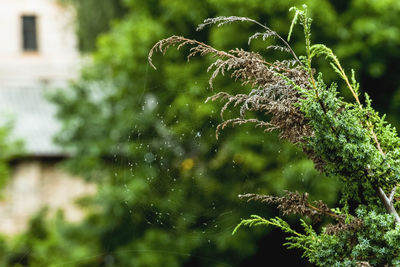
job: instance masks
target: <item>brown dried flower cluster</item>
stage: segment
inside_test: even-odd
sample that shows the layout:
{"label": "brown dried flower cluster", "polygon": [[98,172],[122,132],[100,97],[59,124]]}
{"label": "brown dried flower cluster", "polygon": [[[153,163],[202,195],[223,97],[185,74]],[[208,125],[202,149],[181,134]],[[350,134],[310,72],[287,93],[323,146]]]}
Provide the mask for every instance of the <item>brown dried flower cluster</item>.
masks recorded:
{"label": "brown dried flower cluster", "polygon": [[363,221],[359,218],[353,218],[350,222],[346,222],[344,218],[340,220],[335,224],[329,224],[325,226],[325,231],[327,234],[334,235],[338,234],[338,233],[347,231],[355,233],[356,232],[363,226]]}
{"label": "brown dried flower cluster", "polygon": [[[148,59],[151,66],[155,68],[152,62],[152,57],[155,52],[165,53],[169,47],[175,46],[179,49],[184,46],[191,46],[187,60],[196,55],[204,56],[209,54],[216,59],[209,67],[208,71],[212,73],[208,83],[213,90],[213,82],[218,75],[224,75],[227,71],[235,81],[239,81],[243,85],[250,85],[252,89],[249,93],[230,94],[226,92],[219,92],[205,100],[210,101],[220,100],[224,102],[220,112],[223,122],[217,126],[216,133],[217,139],[221,130],[230,125],[234,126],[252,122],[258,127],[262,127],[266,131],[278,130],[280,137],[294,143],[303,143],[306,137],[312,136],[313,132],[303,114],[296,106],[300,99],[301,95],[296,87],[310,89],[310,76],[288,43],[274,31],[254,20],[248,18],[234,17],[219,17],[205,20],[203,24],[199,25],[198,30],[212,24],[219,26],[232,22],[243,21],[257,24],[263,28],[264,32],[257,32],[249,38],[249,43],[255,38],[276,38],[282,45],[274,45],[269,48],[285,52],[289,55],[288,59],[279,61],[271,62],[266,61],[259,53],[246,51],[242,49],[234,49],[224,52],[202,42],[178,36],[172,36],[156,43],[149,52]],[[304,147],[304,152],[315,164],[316,169],[322,171],[325,163],[312,151]],[[232,106],[238,108],[240,112],[238,117],[224,120],[223,116],[225,111]],[[267,115],[262,119],[247,115],[249,111]]]}
{"label": "brown dried flower cluster", "polygon": [[[260,54],[239,49],[234,49],[227,52],[218,50],[204,43],[178,36],[174,36],[161,40],[154,45],[149,54],[149,63],[154,67],[152,63],[152,56],[155,51],[159,51],[163,53],[171,46],[177,46],[178,49],[185,45],[193,45],[188,56],[188,60],[193,56],[198,54],[202,56],[210,54],[217,58],[214,63],[209,66],[208,71],[213,71],[209,81],[210,87],[213,88],[213,81],[219,75],[225,75],[226,71],[231,71],[231,77],[245,85],[249,84],[253,89],[250,93],[231,95],[225,92],[221,92],[209,97],[206,101],[213,101],[220,99],[226,103],[221,110],[221,118],[228,106],[232,104],[236,107],[240,107],[240,117],[226,120],[219,125],[217,129],[217,138],[220,129],[224,128],[228,125],[237,125],[245,123],[254,123],[258,126],[264,127],[266,131],[279,130],[281,137],[295,143],[302,142],[304,136],[308,136],[312,135],[312,131],[305,120],[303,114],[294,106],[299,100],[300,95],[293,85],[290,85],[284,77],[288,78],[298,86],[305,88],[309,85],[308,74],[299,64],[297,60],[285,60],[272,63],[265,61]],[[246,118],[246,111],[256,111],[271,115],[271,119],[268,122],[253,118]]]}
{"label": "brown dried flower cluster", "polygon": [[334,213],[327,205],[320,200],[310,203],[308,199],[308,193],[301,194],[296,192],[285,191],[285,195],[280,197],[267,195],[249,194],[239,195],[239,198],[243,199],[247,199],[247,201],[256,201],[276,205],[277,207],[284,215],[297,214],[311,218],[313,222],[320,222],[325,215],[336,220],[337,224],[330,224],[326,226],[325,232],[328,234],[335,234],[346,231],[355,231],[362,226],[362,221],[357,218],[353,218],[350,222],[346,222],[346,216],[344,215]]}

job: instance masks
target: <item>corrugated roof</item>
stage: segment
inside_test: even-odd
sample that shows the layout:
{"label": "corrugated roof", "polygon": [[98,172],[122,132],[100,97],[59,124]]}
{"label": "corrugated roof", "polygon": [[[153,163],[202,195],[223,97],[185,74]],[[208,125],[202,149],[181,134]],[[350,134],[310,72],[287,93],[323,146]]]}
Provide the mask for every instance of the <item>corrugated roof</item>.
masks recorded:
{"label": "corrugated roof", "polygon": [[45,86],[39,84],[28,86],[0,86],[0,117],[2,121],[11,119],[13,123],[12,136],[13,139],[22,139],[24,143],[24,151],[30,156],[61,156],[66,154],[64,150],[53,142],[53,138],[57,132],[61,129],[61,124],[55,117],[56,107],[45,99],[44,94],[46,91]]}

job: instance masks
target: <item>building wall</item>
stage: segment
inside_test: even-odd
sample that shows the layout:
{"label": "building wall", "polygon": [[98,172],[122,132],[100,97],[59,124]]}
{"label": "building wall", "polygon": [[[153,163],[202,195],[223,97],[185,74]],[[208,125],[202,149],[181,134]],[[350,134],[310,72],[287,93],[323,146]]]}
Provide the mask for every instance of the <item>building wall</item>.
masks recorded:
{"label": "building wall", "polygon": [[[56,0],[0,0],[0,34],[1,38],[0,47],[0,86],[16,86],[33,85],[38,83],[42,83],[46,84],[51,83],[64,82],[68,79],[75,76],[79,57],[77,46],[77,40],[74,31],[74,26],[71,19],[73,14]],[[35,15],[37,18],[37,26],[38,52],[24,52],[22,48],[22,24],[21,15]]]}
{"label": "building wall", "polygon": [[81,197],[96,193],[96,185],[84,182],[81,178],[73,176],[59,168],[55,163],[32,159],[21,161],[15,165],[10,182],[5,189],[2,189],[2,198],[0,198],[0,233],[8,235],[13,235],[25,230],[32,215],[36,213],[43,207],[48,207],[49,215],[54,214],[57,210],[62,209],[66,220],[73,222],[81,220],[84,215],[84,211],[74,203]]}
{"label": "building wall", "polygon": [[[0,0],[0,126],[2,121],[11,118],[14,123],[12,138],[24,141],[26,156],[32,160],[21,160],[13,167],[12,176],[6,189],[0,188],[4,196],[0,201],[0,233],[10,235],[23,231],[26,227],[31,216],[45,206],[50,208],[51,213],[60,208],[64,210],[66,219],[70,221],[80,220],[84,212],[74,204],[75,199],[86,194],[93,194],[96,186],[84,183],[82,179],[74,177],[57,167],[52,160],[48,161],[44,159],[58,158],[66,154],[63,148],[56,146],[52,140],[55,134],[60,131],[60,124],[55,118],[55,107],[46,100],[43,94],[48,90],[65,86],[68,80],[77,76],[80,60],[74,28],[71,11],[59,4],[58,0]],[[36,16],[36,27],[38,46],[38,51],[32,52],[26,52],[23,48],[22,17],[23,16]]]}

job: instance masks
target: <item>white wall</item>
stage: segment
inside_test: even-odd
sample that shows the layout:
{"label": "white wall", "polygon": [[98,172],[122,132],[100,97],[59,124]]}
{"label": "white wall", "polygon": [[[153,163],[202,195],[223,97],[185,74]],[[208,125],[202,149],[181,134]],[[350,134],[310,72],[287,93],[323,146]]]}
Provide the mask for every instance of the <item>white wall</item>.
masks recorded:
{"label": "white wall", "polygon": [[73,222],[81,220],[84,216],[84,211],[74,204],[75,200],[81,197],[96,193],[96,185],[84,182],[82,178],[75,177],[56,167],[55,164],[48,163],[38,160],[28,160],[18,163],[13,171],[12,177],[6,188],[1,188],[0,209],[0,233],[7,235],[12,235],[20,233],[27,228],[29,219],[39,211],[41,207],[48,207],[51,217],[58,209],[62,209],[66,220]]}
{"label": "white wall", "polygon": [[[58,86],[63,86],[68,80],[77,76],[80,61],[72,18],[72,14],[55,0],[0,0],[0,123],[2,118],[10,115],[14,122],[12,137],[24,140],[26,151],[33,159],[20,162],[14,166],[10,181],[6,188],[0,189],[4,195],[0,197],[0,233],[12,235],[26,229],[29,218],[44,206],[49,206],[51,212],[61,207],[65,212],[66,218],[72,222],[82,218],[84,212],[73,204],[75,198],[86,194],[93,194],[96,190],[95,186],[84,182],[80,179],[72,176],[59,169],[51,162],[45,162],[34,158],[39,155],[44,155],[48,157],[63,154],[52,142],[53,135],[59,131],[59,125],[54,117],[54,107],[43,98],[43,93],[46,88],[51,89]],[[21,19],[22,15],[36,15],[37,30],[38,52],[24,52],[22,46],[22,30]]]}
{"label": "white wall", "polygon": [[[42,83],[64,83],[67,79],[76,76],[79,59],[77,44],[71,12],[55,0],[0,0],[0,87],[21,86],[30,86]],[[32,52],[28,53],[23,51],[22,46],[22,32],[21,15],[35,15],[37,18],[37,37],[39,50],[36,54]]]}
{"label": "white wall", "polygon": [[[73,19],[72,10],[60,4],[58,0],[0,0],[0,127],[4,121],[11,119],[14,123],[12,135],[13,139],[22,139],[25,144],[25,149],[27,153],[34,156],[41,155],[52,155],[62,153],[61,149],[54,144],[52,140],[54,135],[61,129],[54,116],[56,108],[43,98],[46,91],[56,88],[64,87],[68,80],[75,78],[79,74],[80,61]],[[21,16],[32,15],[36,16],[38,52],[24,52],[22,45],[23,41]]]}

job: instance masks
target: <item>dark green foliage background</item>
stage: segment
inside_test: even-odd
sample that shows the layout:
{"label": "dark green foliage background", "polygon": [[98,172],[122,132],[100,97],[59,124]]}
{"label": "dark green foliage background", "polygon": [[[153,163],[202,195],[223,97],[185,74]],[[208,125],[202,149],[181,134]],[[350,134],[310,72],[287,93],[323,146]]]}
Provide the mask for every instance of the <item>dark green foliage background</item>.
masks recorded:
{"label": "dark green foliage background", "polygon": [[[98,33],[108,29],[112,20],[110,30],[97,38],[97,47],[93,52],[93,61],[84,68],[80,79],[72,84],[70,90],[59,92],[51,98],[59,107],[58,115],[64,126],[57,138],[58,142],[70,149],[75,156],[66,163],[66,168],[99,185],[98,195],[79,201],[90,215],[80,224],[69,224],[64,222],[61,214],[54,220],[45,220],[45,210],[34,218],[27,233],[12,240],[4,239],[0,246],[0,264],[6,266],[245,266],[259,262],[278,261],[280,265],[300,264],[298,251],[286,251],[281,246],[283,235],[263,229],[252,231],[242,231],[231,237],[232,230],[241,219],[254,213],[267,217],[277,215],[273,208],[242,202],[237,198],[237,194],[253,192],[280,195],[284,189],[309,192],[312,197],[334,206],[340,186],[318,174],[310,161],[305,160],[301,152],[279,140],[275,134],[268,134],[248,126],[223,131],[219,140],[215,140],[215,128],[221,120],[219,116],[219,103],[203,103],[206,98],[214,93],[207,88],[209,75],[205,72],[211,58],[198,58],[186,63],[187,49],[178,52],[170,50],[165,57],[155,55],[154,62],[158,70],[151,69],[147,62],[147,55],[154,42],[171,35],[181,35],[209,43],[219,49],[243,48],[248,50],[247,37],[257,29],[247,24],[237,24],[195,32],[196,25],[206,18],[223,15],[247,16],[265,23],[285,37],[290,23],[289,7],[307,3],[314,19],[312,39],[316,43],[323,42],[334,50],[346,68],[353,67],[361,80],[361,88],[370,94],[378,110],[388,113],[390,122],[397,126],[399,89],[398,67],[400,38],[400,3],[396,1],[370,1],[364,0],[342,1],[315,1],[174,0],[70,1],[77,9],[78,34],[83,51],[91,50]],[[216,81],[215,87],[236,92],[249,89],[221,78]],[[302,33],[299,29],[292,36],[293,47],[300,54],[304,51]],[[265,44],[256,40],[250,48],[265,54]],[[320,71],[328,70],[328,66],[322,65]],[[274,53],[269,57],[282,56]]]}
{"label": "dark green foliage background", "polygon": [[22,140],[14,139],[10,136],[12,129],[13,125],[12,121],[8,118],[3,118],[2,123],[0,127],[0,152],[1,150],[0,157],[0,198],[3,197],[1,189],[3,189],[7,184],[9,180],[10,172],[10,164],[13,164],[13,160],[20,157],[24,155],[23,143]]}

